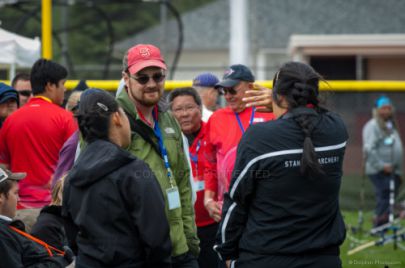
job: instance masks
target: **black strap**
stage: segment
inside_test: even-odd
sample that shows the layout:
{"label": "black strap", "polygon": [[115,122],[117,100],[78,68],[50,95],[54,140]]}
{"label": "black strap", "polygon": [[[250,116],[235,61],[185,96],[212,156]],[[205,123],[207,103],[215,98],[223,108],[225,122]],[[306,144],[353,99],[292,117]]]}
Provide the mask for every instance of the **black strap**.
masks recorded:
{"label": "black strap", "polygon": [[152,147],[158,154],[162,159],[162,155],[159,148],[158,144],[154,143],[152,139],[148,132],[150,133],[150,130],[145,127],[141,126],[144,124],[136,124],[136,120],[131,114],[126,111],[125,112],[129,119],[131,130],[131,131],[140,136],[148,143],[152,146]]}

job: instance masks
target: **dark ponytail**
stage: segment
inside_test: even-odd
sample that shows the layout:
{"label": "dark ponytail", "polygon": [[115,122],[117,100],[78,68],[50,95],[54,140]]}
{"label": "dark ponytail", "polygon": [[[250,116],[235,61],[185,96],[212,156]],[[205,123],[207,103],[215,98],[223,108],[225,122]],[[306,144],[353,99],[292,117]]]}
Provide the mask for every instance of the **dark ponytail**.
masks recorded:
{"label": "dark ponytail", "polygon": [[318,114],[326,110],[319,106],[319,82],[322,78],[313,68],[306,64],[298,62],[288,62],[282,66],[273,79],[273,100],[281,107],[281,103],[277,96],[284,96],[288,106],[287,109],[293,116],[293,118],[302,129],[304,136],[303,151],[300,170],[302,174],[312,177],[323,175],[324,173],[318,161],[313,143],[311,138],[313,129],[318,121]]}
{"label": "dark ponytail", "polygon": [[76,116],[78,121],[79,129],[81,133],[84,140],[88,143],[90,143],[97,139],[109,140],[109,136],[110,118],[113,113],[118,111],[118,105],[113,96],[107,92],[99,89],[87,89],[82,93],[79,104],[79,108],[78,112]]}

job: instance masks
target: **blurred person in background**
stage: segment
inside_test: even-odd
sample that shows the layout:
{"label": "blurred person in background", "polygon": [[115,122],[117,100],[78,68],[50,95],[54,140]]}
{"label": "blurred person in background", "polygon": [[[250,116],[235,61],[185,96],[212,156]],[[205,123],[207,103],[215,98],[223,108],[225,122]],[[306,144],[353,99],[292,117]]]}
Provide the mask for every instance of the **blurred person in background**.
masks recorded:
{"label": "blurred person in background", "polygon": [[374,228],[388,222],[389,218],[389,209],[390,181],[393,177],[395,186],[395,196],[397,195],[401,181],[401,177],[403,174],[403,147],[394,114],[394,107],[390,99],[386,96],[381,96],[376,101],[372,112],[373,116],[365,125],[363,129],[363,151],[365,162],[365,171],[374,186],[376,202],[375,216],[373,222]]}
{"label": "blurred person in background", "polygon": [[86,80],[80,80],[78,84],[69,92],[65,94],[65,97],[68,98],[64,100],[63,107],[68,110],[71,111],[75,108],[80,98],[80,94],[85,90],[89,87],[88,86],[86,82]]}
{"label": "blurred person in background", "polygon": [[215,89],[215,85],[219,82],[219,79],[214,75],[210,73],[202,73],[195,77],[192,84],[193,88],[198,92],[202,101],[202,121],[207,122],[209,118],[216,109],[217,111],[217,102],[219,93],[217,89]]}
{"label": "blurred person in background", "polygon": [[51,202],[51,196],[50,185],[61,147],[77,128],[76,124],[71,113],[61,108],[64,97],[65,88],[64,84],[67,76],[67,69],[55,62],[44,59],[39,59],[33,64],[30,77],[34,95],[26,104],[7,118],[0,131],[0,163],[5,164],[14,172],[27,172],[27,177],[20,184],[20,198],[18,204],[19,209],[39,209]]}
{"label": "blurred person in background", "polygon": [[80,97],[83,91],[73,91],[70,95],[66,103],[65,109],[69,111],[74,112],[74,111],[77,107],[78,103],[80,99]]}
{"label": "blurred person in background", "polygon": [[227,103],[227,107],[215,111],[208,121],[206,128],[206,141],[203,145],[207,155],[206,167],[204,171],[205,193],[204,204],[210,215],[215,221],[219,222],[221,218],[221,207],[224,192],[228,191],[231,174],[235,161],[236,149],[242,136],[249,127],[254,124],[274,119],[273,113],[264,113],[256,112],[256,107],[247,107],[242,100],[245,96],[246,91],[255,89],[254,83],[255,79],[253,74],[249,68],[245,65],[237,64],[229,67],[225,72],[222,81],[216,84],[215,88],[224,96]]}
{"label": "blurred person in background", "polygon": [[192,170],[197,197],[194,207],[198,238],[200,239],[200,246],[201,250],[198,258],[199,268],[205,268],[218,267],[218,257],[213,248],[218,225],[209,215],[204,206],[204,191],[205,187],[204,176],[205,161],[206,157],[202,144],[204,142],[205,134],[206,124],[202,119],[203,106],[202,101],[198,93],[194,88],[187,87],[185,88],[177,88],[169,94],[168,99],[171,111],[179,123],[182,130],[187,139],[189,148],[189,154],[192,166]]}
{"label": "blurred person in background", "polygon": [[12,80],[11,86],[16,90],[18,91],[19,95],[19,99],[20,107],[24,106],[32,96],[32,89],[30,79],[30,75],[27,73],[18,73]]}
{"label": "blurred person in background", "polygon": [[50,204],[42,208],[36,222],[33,226],[30,233],[34,236],[40,239],[50,245],[56,248],[61,249],[68,245],[68,241],[66,235],[64,218],[62,216],[62,204],[63,182],[61,178],[55,186],[52,191],[52,199]]}
{"label": "blurred person in background", "polygon": [[1,129],[2,125],[6,118],[18,109],[19,103],[18,93],[16,90],[9,86],[1,82],[0,83],[0,127]]}

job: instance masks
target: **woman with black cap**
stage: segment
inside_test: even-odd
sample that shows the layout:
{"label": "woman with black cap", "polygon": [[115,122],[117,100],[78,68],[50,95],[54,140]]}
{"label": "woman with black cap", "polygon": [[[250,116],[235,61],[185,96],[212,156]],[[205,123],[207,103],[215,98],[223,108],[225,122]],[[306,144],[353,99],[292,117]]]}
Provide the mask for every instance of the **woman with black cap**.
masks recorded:
{"label": "woman with black cap", "polygon": [[348,136],[345,125],[339,116],[319,106],[319,89],[318,84],[321,77],[308,65],[297,62],[287,62],[276,74],[273,81],[272,102],[272,109],[277,120],[251,126],[246,132],[239,144],[235,166],[230,187],[225,199],[222,218],[215,248],[222,258],[231,267],[275,267],[279,268],[310,267],[332,268],[341,266],[339,255],[339,246],[343,243],[345,236],[345,226],[340,212],[338,198],[342,174],[342,166],[346,143]]}
{"label": "woman with black cap", "polygon": [[96,89],[87,89],[92,91],[89,95],[84,92],[81,96],[77,117],[80,131],[83,138],[87,144],[65,181],[63,195],[63,215],[72,221],[78,230],[77,237],[78,256],[76,262],[76,267],[170,267],[171,245],[169,235],[169,227],[165,214],[163,196],[158,183],[153,173],[145,163],[123,149],[129,146],[131,139],[130,125],[126,114],[118,105],[113,96],[106,92]]}

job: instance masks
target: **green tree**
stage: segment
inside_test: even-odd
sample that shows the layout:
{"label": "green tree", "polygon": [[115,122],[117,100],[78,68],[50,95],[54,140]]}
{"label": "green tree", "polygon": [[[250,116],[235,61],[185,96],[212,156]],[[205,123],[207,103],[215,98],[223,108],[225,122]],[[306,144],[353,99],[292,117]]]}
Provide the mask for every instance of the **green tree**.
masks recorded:
{"label": "green tree", "polygon": [[[87,79],[93,79],[116,78],[120,73],[110,71],[107,75],[104,66],[108,64],[117,66],[121,64],[121,58],[115,58],[111,53],[111,44],[120,41],[159,23],[160,15],[160,3],[133,1],[95,0],[91,1],[77,0],[53,0],[53,48],[54,60],[65,63],[71,70],[70,78]],[[0,19],[2,28],[29,37],[41,36],[41,8],[39,0],[21,1],[17,4],[0,6]],[[171,0],[170,2],[180,13],[196,8],[214,0]],[[63,54],[62,48],[66,45],[62,34],[67,32],[67,54]],[[64,24],[63,19],[64,13],[68,15]]]}

